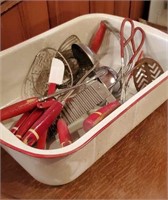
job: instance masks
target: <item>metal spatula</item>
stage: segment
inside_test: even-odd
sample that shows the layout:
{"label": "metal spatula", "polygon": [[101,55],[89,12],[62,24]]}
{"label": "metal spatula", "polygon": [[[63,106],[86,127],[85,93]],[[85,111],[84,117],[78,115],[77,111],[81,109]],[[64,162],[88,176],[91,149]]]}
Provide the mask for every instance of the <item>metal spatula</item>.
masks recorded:
{"label": "metal spatula", "polygon": [[155,60],[151,58],[144,58],[140,60],[139,60],[134,68],[133,73],[133,78],[135,86],[137,90],[138,92],[150,83],[157,78],[162,74],[165,72],[163,70],[159,63]]}

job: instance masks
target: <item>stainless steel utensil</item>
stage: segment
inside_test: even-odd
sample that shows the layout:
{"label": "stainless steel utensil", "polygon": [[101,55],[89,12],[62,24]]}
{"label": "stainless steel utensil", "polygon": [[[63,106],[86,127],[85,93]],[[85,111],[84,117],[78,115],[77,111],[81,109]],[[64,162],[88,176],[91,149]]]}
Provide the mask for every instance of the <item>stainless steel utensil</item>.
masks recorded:
{"label": "stainless steel utensil", "polygon": [[137,90],[138,91],[139,91],[144,88],[144,87],[150,83],[162,74],[165,72],[163,70],[159,63],[155,60],[151,58],[144,58],[142,59],[141,59],[136,63],[135,68],[132,72],[133,76],[134,83]]}
{"label": "stainless steel utensil", "polygon": [[70,124],[79,118],[84,114],[88,112],[92,109],[99,105],[104,104],[107,102],[110,102],[115,99],[114,98],[105,85],[98,81],[99,80],[95,80],[87,84],[87,85],[85,89],[78,93],[72,98],[69,99],[64,107],[63,111],[62,112],[62,116],[68,124]]}
{"label": "stainless steel utensil", "polygon": [[65,71],[63,83],[60,87],[61,88],[74,85],[73,80],[79,68],[78,62],[77,61],[74,57],[71,49],[71,45],[74,43],[80,43],[80,39],[75,35],[71,35],[62,43],[58,49],[58,50],[54,48],[48,47],[43,49],[38,52],[33,61],[24,82],[23,86],[22,95],[25,99],[25,97],[38,96],[44,96],[48,88],[47,84],[50,70],[51,66],[51,62],[54,57],[59,59],[62,60],[65,66]]}
{"label": "stainless steel utensil", "polygon": [[88,46],[83,44],[84,43],[77,44],[73,43],[75,44],[72,44],[72,51],[74,56],[83,67],[83,65],[86,66],[92,66],[99,63],[97,56]]}
{"label": "stainless steel utensil", "polygon": [[[119,95],[117,94],[121,87],[119,79],[117,72],[113,69],[107,66],[100,66],[99,60],[96,54],[87,46],[81,43],[79,44],[73,44],[72,46],[72,50],[73,52],[75,57],[82,63],[88,64],[89,65],[93,65],[93,64],[97,66],[94,71],[94,73],[106,72],[105,74],[99,77],[102,82],[106,85],[109,90],[110,88],[112,93],[112,90],[117,97]],[[115,86],[113,89],[111,88],[114,86]],[[117,86],[116,84],[117,82]]]}
{"label": "stainless steel utensil", "polygon": [[115,84],[116,84],[118,79],[118,75],[116,71],[111,68],[107,66],[103,66],[101,67],[97,68],[99,69],[95,69],[95,73],[102,83],[105,84],[108,89],[111,90]]}

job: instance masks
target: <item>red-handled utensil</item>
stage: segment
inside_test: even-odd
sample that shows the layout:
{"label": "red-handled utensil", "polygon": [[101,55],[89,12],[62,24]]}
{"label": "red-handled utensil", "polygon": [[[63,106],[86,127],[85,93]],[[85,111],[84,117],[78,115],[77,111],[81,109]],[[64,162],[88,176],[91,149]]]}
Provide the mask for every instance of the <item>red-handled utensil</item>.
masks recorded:
{"label": "red-handled utensil", "polygon": [[[26,133],[23,139],[23,142],[31,146],[39,139],[39,135],[41,135],[47,130],[54,120],[60,113],[61,112],[64,105],[68,99],[73,93],[75,89],[77,87],[81,84],[90,73],[95,69],[96,65],[94,65],[90,70],[86,72],[84,76],[78,81],[76,87],[75,87],[71,87],[71,89],[63,98],[61,103],[55,100],[54,101],[54,102],[44,113],[33,125],[31,129]],[[47,98],[50,96],[50,97],[53,95],[49,95]],[[84,84],[86,84],[85,82]]]}
{"label": "red-handled utensil", "polygon": [[[53,99],[54,100],[54,97],[58,96],[70,91],[73,91],[78,88],[86,84],[85,82],[80,84],[79,84],[72,87],[63,89],[60,91],[56,92],[53,94],[48,95],[44,97],[39,98],[37,97],[32,97],[28,99],[19,101],[19,102],[13,104],[8,106],[1,109],[0,110],[0,121],[4,121],[5,120],[16,116],[23,113],[31,110],[37,106],[39,108],[48,108],[51,104],[53,102],[47,101],[49,102],[44,102],[49,99]],[[89,83],[89,81],[86,82]]]}
{"label": "red-handled utensil", "polygon": [[[120,40],[121,50],[120,48],[121,54],[121,59],[124,59],[124,49],[130,42],[132,46],[132,48],[133,54],[129,61],[127,65],[131,64],[137,55],[141,50],[144,43],[145,38],[145,34],[144,30],[140,27],[138,27],[134,28],[134,22],[129,18],[125,18],[122,22],[120,30]],[[126,40],[125,37],[125,29],[126,23],[129,23],[131,27],[130,28],[130,34],[128,38]],[[140,42],[136,47],[135,42],[135,35],[139,32],[141,34],[141,38]],[[122,63],[123,65],[125,64],[123,63]]]}
{"label": "red-handled utensil", "polygon": [[68,127],[65,121],[63,120],[65,119],[60,118],[57,123],[57,131],[60,143],[62,147],[66,146],[72,143],[72,140],[71,135],[69,131]]}
{"label": "red-handled utensil", "polygon": [[84,121],[83,124],[83,128],[86,132],[92,128],[108,115],[118,107],[121,105],[119,101],[117,100],[114,101],[104,106],[88,116]]}
{"label": "red-handled utensil", "polygon": [[[47,95],[53,94],[55,92],[57,84],[59,85],[63,83],[63,79],[65,68],[64,64],[60,59],[54,58],[52,60],[50,72],[49,77],[48,84],[49,82],[48,88]],[[45,149],[46,144],[47,134],[48,130],[45,130],[43,134],[39,135],[39,140],[37,142],[36,148],[43,149]],[[48,105],[51,106],[53,102],[53,99],[50,99],[45,102],[41,102],[37,104],[37,107],[42,106],[40,107],[46,108]]]}
{"label": "red-handled utensil", "polygon": [[47,136],[48,131],[46,131],[41,135],[40,135],[36,145],[36,148],[41,149],[45,149],[46,148],[46,144]]}
{"label": "red-handled utensil", "polygon": [[37,104],[37,103],[39,100],[38,101],[38,97],[34,97],[24,100],[21,101],[14,104],[13,104],[1,109],[0,112],[0,118],[1,116],[0,120],[2,121],[13,117],[26,112],[31,110],[35,108]]}
{"label": "red-handled utensil", "polygon": [[[121,49],[120,47],[121,57],[121,71],[120,69],[121,76],[122,88],[121,92],[121,96],[120,98],[122,102],[124,102],[126,98],[126,84],[127,80],[126,79],[131,72],[132,70],[133,62],[136,57],[138,54],[138,53],[142,54],[142,49],[145,39],[145,34],[144,30],[140,27],[134,27],[134,23],[132,19],[128,18],[125,18],[122,22],[120,30],[120,43]],[[125,51],[124,50],[128,44],[131,44],[132,48],[132,52],[133,52],[131,57],[127,64],[125,64],[124,59],[124,55]],[[140,41],[137,46],[136,44],[136,37],[137,35],[140,39]],[[126,24],[127,24],[131,27],[129,27],[129,32],[126,28]],[[126,38],[125,33],[126,35],[126,29],[127,31],[129,36]]]}
{"label": "red-handled utensil", "polygon": [[[48,101],[44,102],[43,99],[44,98],[39,99],[36,97],[31,97],[33,98],[26,99],[6,107],[0,110],[1,118],[0,120],[2,121],[13,117],[31,110],[36,107],[39,102],[43,101],[42,105],[38,106],[41,108],[42,106],[46,108],[46,107],[50,106],[50,103]],[[61,60],[54,58],[52,60],[50,73],[49,78],[48,95],[54,94],[56,87],[57,84],[62,84],[63,80],[64,71],[65,69],[64,64]],[[45,100],[47,99],[49,98],[45,98]]]}
{"label": "red-handled utensil", "polygon": [[14,134],[16,134],[18,130],[27,119],[31,112],[27,112],[23,114],[18,121],[14,123],[14,124],[10,129],[10,131]]}
{"label": "red-handled utensil", "polygon": [[[64,93],[68,92],[66,96],[70,96],[74,91],[76,89],[84,85],[85,85],[91,81],[88,81],[82,83],[90,73],[94,70],[97,65],[95,63],[91,69],[87,71],[83,77],[77,82],[77,84],[71,87],[63,89],[62,90],[46,96],[40,98],[36,97],[34,97],[24,100],[21,101],[6,107],[0,110],[1,117],[1,121],[5,120],[23,113],[28,111],[34,108],[38,105],[39,102],[43,102],[47,100],[55,97],[59,95],[66,94]],[[92,81],[94,80],[90,80]]]}
{"label": "red-handled utensil", "polygon": [[43,114],[33,125],[27,132],[24,136],[22,141],[30,146],[34,145],[36,143],[40,136],[44,134],[46,130],[47,130],[54,120],[60,113],[63,107],[62,103],[59,102],[55,100],[53,103]]}
{"label": "red-handled utensil", "polygon": [[64,64],[60,59],[54,58],[52,60],[50,72],[49,77],[48,84],[49,82],[47,94],[49,95],[54,93],[56,89],[56,86],[61,84],[63,83],[63,79],[65,68]]}
{"label": "red-handled utensil", "polygon": [[20,138],[18,139],[22,139],[22,138],[24,135],[34,123],[43,113],[44,111],[45,110],[36,108],[32,111],[31,115],[30,113],[26,120],[18,130],[16,134],[16,137]]}
{"label": "red-handled utensil", "polygon": [[98,29],[91,39],[89,46],[91,50],[95,53],[97,53],[102,43],[105,33],[107,28],[104,22],[102,21],[101,21]]}

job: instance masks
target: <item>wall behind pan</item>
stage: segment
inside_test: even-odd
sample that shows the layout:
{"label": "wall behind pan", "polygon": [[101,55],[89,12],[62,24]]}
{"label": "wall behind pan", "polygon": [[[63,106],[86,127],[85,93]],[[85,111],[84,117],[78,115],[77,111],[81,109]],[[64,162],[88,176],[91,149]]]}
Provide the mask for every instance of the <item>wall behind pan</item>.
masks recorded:
{"label": "wall behind pan", "polygon": [[145,5],[144,1],[115,1],[117,0],[109,1],[89,1],[91,0],[73,1],[69,0],[63,1],[62,0],[52,1],[42,0],[44,1],[5,1],[1,3],[1,50],[3,50],[21,42],[41,33],[78,16],[90,13],[106,13],[125,17],[129,17],[135,20],[137,20],[143,16],[144,12]]}

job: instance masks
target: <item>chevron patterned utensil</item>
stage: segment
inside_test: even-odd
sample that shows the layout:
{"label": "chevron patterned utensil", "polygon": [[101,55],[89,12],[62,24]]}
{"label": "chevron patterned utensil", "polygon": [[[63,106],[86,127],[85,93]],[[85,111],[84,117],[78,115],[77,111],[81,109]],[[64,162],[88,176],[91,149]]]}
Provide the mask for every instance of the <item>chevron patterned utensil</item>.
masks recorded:
{"label": "chevron patterned utensil", "polygon": [[158,77],[164,72],[162,68],[158,62],[151,58],[143,58],[139,60],[134,68],[133,73],[133,78],[135,86],[137,91],[139,91]]}

